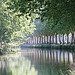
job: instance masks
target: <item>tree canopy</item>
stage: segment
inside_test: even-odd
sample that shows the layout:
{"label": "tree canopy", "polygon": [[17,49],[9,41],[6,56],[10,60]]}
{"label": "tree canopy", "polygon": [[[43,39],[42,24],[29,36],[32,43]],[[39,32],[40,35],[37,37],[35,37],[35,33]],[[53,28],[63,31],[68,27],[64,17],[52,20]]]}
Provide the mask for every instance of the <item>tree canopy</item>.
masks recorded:
{"label": "tree canopy", "polygon": [[[17,15],[19,16],[22,15],[29,13],[29,17],[33,11],[33,13],[37,13],[40,14],[41,18],[40,16],[41,21],[45,21],[49,24],[45,24],[47,25],[43,28],[47,27],[46,28],[48,31],[48,32],[55,33],[62,33],[60,34],[65,33],[63,34],[67,33],[67,34],[71,32],[74,32],[75,30],[75,23],[74,18],[75,20],[75,13],[74,15],[75,9],[74,10],[75,6],[75,1],[73,0],[9,0],[11,1],[7,2],[8,6],[9,4],[8,9],[14,9],[13,13],[14,12],[20,11],[22,13]],[[47,31],[45,29],[43,30]],[[52,19],[54,20],[51,20]]]}
{"label": "tree canopy", "polygon": [[[14,42],[14,41],[19,44],[19,42],[22,43],[20,42],[25,42],[27,37],[32,34],[33,34],[33,33],[35,29],[34,21],[36,21],[35,25],[36,24],[37,24],[36,27],[35,35],[37,32],[39,35],[43,35],[56,34],[54,33],[59,34],[63,34],[73,32],[75,31],[75,23],[74,18],[75,20],[75,13],[74,15],[75,9],[74,10],[75,6],[75,1],[73,0],[0,0],[0,40],[1,44],[10,42]],[[36,19],[42,20],[40,21],[42,22],[38,21],[37,23]],[[38,16],[39,14],[39,18]]]}
{"label": "tree canopy", "polygon": [[38,15],[37,14],[31,13],[31,16],[27,15],[29,14],[20,15],[22,16],[18,16],[16,15],[22,12],[14,12],[16,13],[11,12],[15,9],[10,10],[12,9],[7,9],[8,5],[6,3],[8,0],[4,2],[5,1],[1,0],[0,3],[0,48],[1,50],[6,47],[6,45],[12,44],[13,45],[20,45],[22,43],[26,42],[26,41],[28,38],[27,37],[32,34],[33,34],[33,32],[35,29],[34,21],[36,17],[37,19]]}

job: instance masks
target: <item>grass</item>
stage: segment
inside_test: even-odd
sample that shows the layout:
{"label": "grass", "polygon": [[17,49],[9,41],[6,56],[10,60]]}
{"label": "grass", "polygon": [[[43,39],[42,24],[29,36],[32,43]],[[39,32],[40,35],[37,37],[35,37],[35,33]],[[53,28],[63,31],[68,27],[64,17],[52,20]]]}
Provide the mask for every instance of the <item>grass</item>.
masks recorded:
{"label": "grass", "polygon": [[71,49],[75,50],[75,44],[38,44],[32,45],[34,44],[30,45],[23,45],[20,47],[31,48],[45,48],[58,49]]}

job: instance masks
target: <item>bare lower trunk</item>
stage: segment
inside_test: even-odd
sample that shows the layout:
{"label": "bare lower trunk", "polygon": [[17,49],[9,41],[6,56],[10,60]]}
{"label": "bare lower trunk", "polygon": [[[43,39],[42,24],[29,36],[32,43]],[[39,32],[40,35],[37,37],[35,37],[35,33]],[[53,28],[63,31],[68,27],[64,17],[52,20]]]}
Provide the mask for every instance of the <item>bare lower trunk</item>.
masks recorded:
{"label": "bare lower trunk", "polygon": [[38,36],[37,38],[37,45],[38,43]]}
{"label": "bare lower trunk", "polygon": [[30,44],[30,38],[28,41],[28,44]]}
{"label": "bare lower trunk", "polygon": [[51,34],[50,36],[50,45],[51,43]]}
{"label": "bare lower trunk", "polygon": [[2,48],[2,43],[0,43],[0,53]]}
{"label": "bare lower trunk", "polygon": [[31,38],[31,45],[32,43],[32,36]]}
{"label": "bare lower trunk", "polygon": [[55,35],[56,37],[56,45],[57,43],[57,35]]}
{"label": "bare lower trunk", "polygon": [[32,36],[32,44],[34,44],[34,38]]}
{"label": "bare lower trunk", "polygon": [[53,36],[53,45],[54,43],[54,34]]}
{"label": "bare lower trunk", "polygon": [[42,45],[43,43],[43,35],[42,37]]}
{"label": "bare lower trunk", "polygon": [[74,33],[74,45],[75,43],[75,31]]}
{"label": "bare lower trunk", "polygon": [[48,35],[47,37],[47,45],[48,43]]}
{"label": "bare lower trunk", "polygon": [[73,31],[72,33],[72,43],[75,43],[75,37],[73,36],[75,36]]}
{"label": "bare lower trunk", "polygon": [[63,45],[64,43],[64,33],[63,35]]}
{"label": "bare lower trunk", "polygon": [[28,39],[26,43],[27,45],[28,43]]}
{"label": "bare lower trunk", "polygon": [[69,34],[67,34],[67,45],[69,42]]}
{"label": "bare lower trunk", "polygon": [[45,35],[44,37],[44,44],[45,42]]}
{"label": "bare lower trunk", "polygon": [[40,45],[41,43],[41,35],[40,37]]}
{"label": "bare lower trunk", "polygon": [[59,43],[61,44],[60,33],[59,35]]}
{"label": "bare lower trunk", "polygon": [[36,35],[35,37],[35,45],[36,43]]}

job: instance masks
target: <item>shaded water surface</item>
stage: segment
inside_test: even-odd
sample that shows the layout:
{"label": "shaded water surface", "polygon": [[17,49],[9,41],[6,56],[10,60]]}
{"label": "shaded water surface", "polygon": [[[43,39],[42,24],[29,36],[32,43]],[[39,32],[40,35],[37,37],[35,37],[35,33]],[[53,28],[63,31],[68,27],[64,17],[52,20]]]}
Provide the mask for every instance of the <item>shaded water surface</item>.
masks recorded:
{"label": "shaded water surface", "polygon": [[75,75],[75,52],[73,52],[69,50],[68,51],[64,50],[57,50],[41,49],[31,49],[25,48],[27,49],[22,49],[21,52],[16,53],[18,54],[13,54],[2,56],[0,56],[0,75]]}

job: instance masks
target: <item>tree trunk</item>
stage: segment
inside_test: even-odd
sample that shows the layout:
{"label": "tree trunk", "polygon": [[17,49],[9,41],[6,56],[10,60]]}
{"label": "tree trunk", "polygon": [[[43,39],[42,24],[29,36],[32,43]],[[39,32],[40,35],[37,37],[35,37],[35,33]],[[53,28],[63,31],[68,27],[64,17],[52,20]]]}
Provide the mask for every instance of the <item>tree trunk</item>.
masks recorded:
{"label": "tree trunk", "polygon": [[64,43],[64,33],[63,35],[63,45]]}
{"label": "tree trunk", "polygon": [[37,37],[37,45],[38,43],[38,35]]}
{"label": "tree trunk", "polygon": [[48,34],[47,36],[47,45],[48,43]]}
{"label": "tree trunk", "polygon": [[50,36],[50,45],[51,43],[51,34]]}
{"label": "tree trunk", "polygon": [[75,43],[75,37],[73,36],[75,36],[73,31],[72,33],[72,43]]}
{"label": "tree trunk", "polygon": [[34,43],[34,36],[32,37],[33,39],[33,45]]}
{"label": "tree trunk", "polygon": [[74,45],[75,43],[75,31],[74,33]]}
{"label": "tree trunk", "polygon": [[59,43],[61,44],[60,33],[59,35]]}
{"label": "tree trunk", "polygon": [[32,36],[31,38],[31,45],[32,43]]}
{"label": "tree trunk", "polygon": [[42,37],[42,45],[43,43],[43,35]]}
{"label": "tree trunk", "polygon": [[0,43],[1,44],[0,48],[1,46],[0,51],[0,55],[2,55],[2,50],[1,52],[2,47],[2,43]]}
{"label": "tree trunk", "polygon": [[53,45],[54,43],[54,33],[53,35]]}
{"label": "tree trunk", "polygon": [[28,43],[28,39],[26,43],[27,45]]}
{"label": "tree trunk", "polygon": [[35,45],[36,43],[36,35],[35,37]]}
{"label": "tree trunk", "polygon": [[40,45],[41,43],[41,35],[40,37]]}
{"label": "tree trunk", "polygon": [[30,43],[30,38],[29,40],[29,45]]}
{"label": "tree trunk", "polygon": [[56,37],[56,45],[57,43],[57,35],[55,35]]}
{"label": "tree trunk", "polygon": [[67,33],[67,45],[69,42],[69,35]]}
{"label": "tree trunk", "polygon": [[44,44],[45,42],[45,35],[44,37]]}

